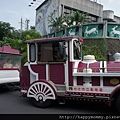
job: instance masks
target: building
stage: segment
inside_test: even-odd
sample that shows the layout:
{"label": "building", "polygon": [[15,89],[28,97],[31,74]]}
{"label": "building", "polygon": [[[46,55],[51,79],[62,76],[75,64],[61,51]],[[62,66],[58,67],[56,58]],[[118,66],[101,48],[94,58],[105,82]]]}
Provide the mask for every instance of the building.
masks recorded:
{"label": "building", "polygon": [[40,33],[41,35],[45,35],[50,33],[54,31],[53,28],[48,27],[49,25],[49,17],[51,14],[55,17],[60,17],[58,16],[63,15],[67,16],[70,12],[72,10],[79,10],[79,11],[84,13],[88,13],[90,18],[92,19],[93,23],[99,22],[99,23],[104,21],[111,22],[115,22],[119,24],[120,22],[120,17],[114,15],[114,11],[110,10],[103,11],[103,5],[102,5],[98,3],[97,4],[97,0],[92,1],[90,0],[45,0],[41,5],[37,7],[36,12],[36,22],[35,27],[36,31]]}

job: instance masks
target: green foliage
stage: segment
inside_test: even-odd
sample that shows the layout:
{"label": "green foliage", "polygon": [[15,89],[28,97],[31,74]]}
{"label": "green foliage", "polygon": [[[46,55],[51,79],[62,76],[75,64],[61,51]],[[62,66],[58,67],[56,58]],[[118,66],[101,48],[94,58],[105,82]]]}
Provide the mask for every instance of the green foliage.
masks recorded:
{"label": "green foliage", "polygon": [[27,46],[25,42],[27,40],[38,38],[41,38],[41,35],[34,30],[29,30],[25,31],[20,32],[22,33],[19,32],[13,33],[11,38],[7,37],[3,37],[3,41],[0,41],[0,46],[2,46],[6,45],[10,46],[15,49],[19,50],[21,54],[22,66],[27,60]]}
{"label": "green foliage", "polygon": [[88,39],[84,40],[84,44],[87,46],[97,46],[99,49],[101,53],[105,58],[106,56],[106,54],[105,54],[107,50],[107,44],[105,39],[103,38],[95,38],[91,39]]}
{"label": "green foliage", "polygon": [[89,46],[83,45],[83,56],[86,55],[94,55],[96,60],[98,61],[102,61],[105,60],[105,59],[99,48],[96,46]]}
{"label": "green foliage", "polygon": [[21,31],[20,38],[23,40],[28,40],[36,38],[41,38],[42,36],[34,30],[27,30],[22,32]]}
{"label": "green foliage", "polygon": [[0,40],[3,40],[4,37],[11,37],[12,35],[13,30],[14,32],[14,28],[10,26],[10,24],[9,23],[0,21]]}
{"label": "green foliage", "polygon": [[[84,13],[79,12],[81,11],[72,11],[68,17],[67,16],[66,21],[70,26],[75,25],[76,25],[80,24],[78,25],[86,23],[91,22],[91,20],[88,16],[88,14]],[[69,24],[68,22],[69,20]]]}
{"label": "green foliage", "polygon": [[49,26],[47,27],[52,27],[56,29],[56,31],[58,31],[71,26],[76,25],[87,23],[92,21],[91,20],[88,16],[89,15],[85,13],[81,13],[78,11],[72,11],[67,17],[63,16],[62,15],[57,18],[58,17],[54,18],[53,14],[50,15],[48,20],[49,22]]}
{"label": "green foliage", "polygon": [[106,54],[105,54],[107,50],[107,44],[105,39],[103,38],[98,38],[100,39],[96,38],[98,39],[88,39],[84,40],[83,51],[83,55],[92,54],[90,55],[95,55],[97,61],[98,59],[98,61],[101,60],[106,60]]}
{"label": "green foliage", "polygon": [[49,20],[49,26],[47,27],[53,27],[57,30],[56,31],[62,30],[61,29],[65,28],[64,23],[63,25],[64,21],[64,18],[61,14],[61,16],[57,18],[58,17],[54,18],[52,14],[49,16],[48,22]]}

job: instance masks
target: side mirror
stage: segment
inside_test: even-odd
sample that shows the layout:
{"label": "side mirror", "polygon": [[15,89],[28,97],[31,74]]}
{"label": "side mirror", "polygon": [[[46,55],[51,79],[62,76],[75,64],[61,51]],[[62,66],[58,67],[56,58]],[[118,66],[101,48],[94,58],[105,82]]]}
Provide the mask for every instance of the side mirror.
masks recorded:
{"label": "side mirror", "polygon": [[78,41],[74,41],[74,59],[81,59],[81,52],[80,43]]}
{"label": "side mirror", "polygon": [[59,42],[59,52],[61,56],[64,60],[67,60],[67,56],[66,51],[67,46],[64,45],[64,42]]}

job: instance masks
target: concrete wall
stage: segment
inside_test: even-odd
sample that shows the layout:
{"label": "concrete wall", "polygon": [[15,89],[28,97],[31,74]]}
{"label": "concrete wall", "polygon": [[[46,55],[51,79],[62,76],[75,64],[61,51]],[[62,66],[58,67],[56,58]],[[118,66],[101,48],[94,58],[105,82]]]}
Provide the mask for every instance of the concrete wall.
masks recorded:
{"label": "concrete wall", "polygon": [[[50,33],[52,31],[50,27],[48,27],[49,23],[48,22],[48,16],[52,13],[54,13],[54,17],[59,17],[62,13],[63,12],[64,12],[64,6],[67,6],[71,8],[72,9],[80,10],[81,11],[91,14],[91,15],[100,16],[100,18],[98,22],[102,22],[102,16],[103,6],[95,2],[93,2],[89,0],[46,0],[45,2],[36,9],[36,23],[35,27],[37,32],[38,32],[42,35],[44,35]],[[61,10],[63,9],[63,11]],[[62,7],[63,5],[63,8]]]}
{"label": "concrete wall", "polygon": [[120,24],[120,17],[114,15],[114,21],[119,24]]}
{"label": "concrete wall", "polygon": [[[60,0],[60,4],[62,4],[66,6],[68,6],[72,8],[76,8],[75,9],[89,13],[93,15],[102,17],[103,15],[103,6],[102,5],[92,1],[88,0]],[[102,22],[101,20],[100,22]]]}
{"label": "concrete wall", "polygon": [[[57,17],[59,17],[63,12],[64,14],[64,7],[69,7],[71,9],[79,10],[87,13],[93,16],[99,17],[98,18],[97,22],[99,22],[97,23],[103,22],[103,5],[97,3],[89,0],[47,0],[43,2],[36,10],[36,23],[35,27],[36,31],[40,33],[41,35],[45,35],[50,33],[54,31],[54,29],[49,27],[48,27],[50,23],[48,21],[49,17],[48,16],[52,13],[54,14],[54,18]],[[114,15],[114,19],[113,21],[119,24],[120,24],[120,17]],[[105,19],[104,23],[106,21]]]}
{"label": "concrete wall", "polygon": [[51,18],[49,17],[51,14],[52,13],[55,19],[55,17],[58,17],[59,13],[58,0],[47,0],[46,2],[36,9],[36,23],[35,27],[36,31],[40,33],[42,35],[44,35],[50,33],[50,27],[47,26],[50,24],[48,20]]}

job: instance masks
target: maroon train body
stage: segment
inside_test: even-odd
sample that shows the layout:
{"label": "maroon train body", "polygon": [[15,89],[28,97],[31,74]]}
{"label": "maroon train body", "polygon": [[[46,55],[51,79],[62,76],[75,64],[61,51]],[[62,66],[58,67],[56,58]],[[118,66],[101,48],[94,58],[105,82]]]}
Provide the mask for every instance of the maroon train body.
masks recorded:
{"label": "maroon train body", "polygon": [[64,101],[67,99],[85,100],[90,101],[95,101],[104,102],[111,106],[113,100],[118,111],[120,111],[120,58],[119,53],[115,53],[115,60],[113,61],[96,61],[94,55],[87,55],[82,58],[82,39],[76,36],[68,36],[66,37],[44,38],[37,39],[25,41],[27,42],[28,54],[28,60],[22,68],[21,81],[20,79],[21,90],[21,94],[22,94],[28,97],[32,98],[33,103],[38,107],[47,107],[52,103],[50,102],[56,100],[60,100]]}

